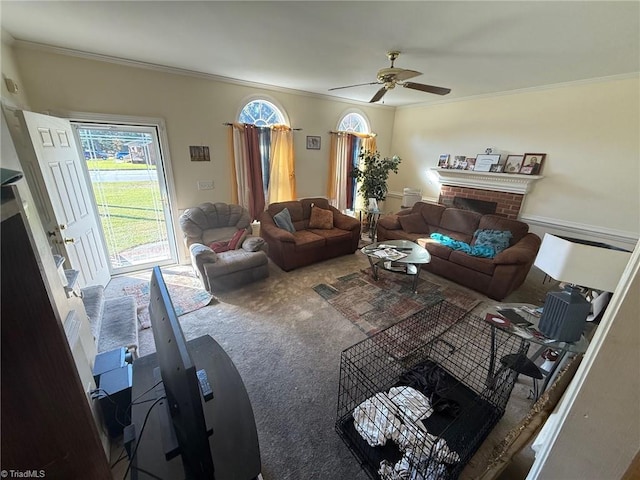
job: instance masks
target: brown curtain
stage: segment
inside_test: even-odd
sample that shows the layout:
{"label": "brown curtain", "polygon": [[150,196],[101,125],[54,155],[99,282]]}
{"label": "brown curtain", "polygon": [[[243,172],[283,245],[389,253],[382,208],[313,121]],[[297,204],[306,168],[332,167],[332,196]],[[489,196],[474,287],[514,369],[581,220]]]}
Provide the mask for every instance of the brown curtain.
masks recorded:
{"label": "brown curtain", "polygon": [[260,148],[258,134],[258,129],[255,125],[245,124],[245,136],[248,154],[246,160],[248,188],[249,190],[249,204],[248,208],[252,220],[257,219],[265,208],[265,198],[263,184],[261,158]]}

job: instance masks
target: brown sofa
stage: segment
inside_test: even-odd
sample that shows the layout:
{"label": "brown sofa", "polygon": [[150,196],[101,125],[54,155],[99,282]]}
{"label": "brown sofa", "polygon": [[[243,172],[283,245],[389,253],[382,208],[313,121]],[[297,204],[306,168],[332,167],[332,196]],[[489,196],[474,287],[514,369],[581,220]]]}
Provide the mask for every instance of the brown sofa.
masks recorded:
{"label": "brown sofa", "polygon": [[[357,219],[343,214],[328,203],[327,199],[321,198],[308,198],[298,201],[292,201],[273,203],[260,215],[260,235],[269,245],[268,254],[272,261],[286,271],[327,259],[347,254],[352,254],[357,250],[360,237],[360,223]],[[328,229],[309,228],[312,205],[333,212],[333,219],[332,228]],[[273,216],[281,212],[284,208],[288,209],[296,232],[292,233],[276,225]]]}
{"label": "brown sofa", "polygon": [[[402,210],[396,214],[383,217],[379,220],[377,227],[377,238],[380,243],[385,240],[400,239],[416,241],[427,249],[431,255],[431,262],[422,268],[482,293],[496,300],[501,300],[519,287],[524,281],[534,261],[542,240],[537,235],[528,232],[529,227],[526,223],[496,215],[484,215],[470,211],[422,202],[418,202],[410,209]],[[509,246],[493,258],[484,258],[468,254],[445,246],[429,238],[432,233],[440,233],[454,239],[473,245],[474,232],[479,229],[509,231],[513,234]]]}

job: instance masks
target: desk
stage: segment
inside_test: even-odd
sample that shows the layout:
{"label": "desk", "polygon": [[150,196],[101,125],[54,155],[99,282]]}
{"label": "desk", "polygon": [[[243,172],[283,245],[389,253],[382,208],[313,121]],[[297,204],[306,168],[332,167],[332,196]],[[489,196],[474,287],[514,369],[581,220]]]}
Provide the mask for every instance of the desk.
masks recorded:
{"label": "desk", "polygon": [[[521,337],[538,346],[537,351],[529,358],[533,361],[537,360],[545,350],[550,349],[555,350],[558,354],[558,358],[554,363],[551,369],[544,379],[543,385],[539,393],[543,393],[553,378],[555,373],[565,357],[569,353],[581,354],[585,352],[589,344],[583,334],[577,342],[563,342],[541,338],[538,337],[525,328],[520,328],[511,321],[504,325],[500,325],[492,323],[492,354],[491,359],[490,372],[493,372],[495,365],[495,339],[493,333],[495,328],[499,328],[513,335]],[[526,306],[530,309],[538,308],[534,305],[518,303],[509,304],[505,303],[496,306],[493,310],[488,313],[500,314],[501,310],[510,309],[514,310],[527,321],[533,324],[532,326],[538,329],[540,317],[532,314],[521,308]]]}
{"label": "desk", "polygon": [[[219,344],[209,336],[203,336],[188,342],[188,349],[197,368],[206,370],[214,396],[212,400],[203,404],[207,426],[213,428],[213,434],[209,440],[214,467],[216,480],[248,480],[256,478],[260,474],[261,466],[257,433],[251,403],[241,378],[234,364]],[[156,407],[149,416],[136,455],[132,469],[132,480],[153,478],[136,469],[141,468],[163,479],[177,479],[184,478],[180,456],[165,462]],[[133,377],[132,400],[151,388],[150,392],[139,398],[137,402],[155,398],[152,387],[155,383],[153,371],[157,364],[156,355],[152,354],[136,359],[133,364]],[[132,406],[132,421],[136,428],[136,434],[139,438],[144,418],[152,402],[146,402]]]}

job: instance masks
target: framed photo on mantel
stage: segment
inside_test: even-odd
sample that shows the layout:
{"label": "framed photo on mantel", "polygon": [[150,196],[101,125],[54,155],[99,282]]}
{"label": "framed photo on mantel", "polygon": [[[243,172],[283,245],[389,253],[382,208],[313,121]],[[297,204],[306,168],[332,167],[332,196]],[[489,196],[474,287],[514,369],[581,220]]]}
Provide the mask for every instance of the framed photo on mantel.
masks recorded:
{"label": "framed photo on mantel", "polygon": [[524,174],[535,175],[539,174],[541,170],[542,164],[547,154],[541,153],[525,153],[521,168],[519,173]]}
{"label": "framed photo on mantel", "polygon": [[515,174],[519,173],[525,155],[508,155],[507,159],[506,159],[504,171],[507,173],[515,173]]}
{"label": "framed photo on mantel", "polygon": [[476,156],[475,166],[474,170],[480,172],[491,172],[491,166],[499,163],[500,158],[500,154],[480,154]]}

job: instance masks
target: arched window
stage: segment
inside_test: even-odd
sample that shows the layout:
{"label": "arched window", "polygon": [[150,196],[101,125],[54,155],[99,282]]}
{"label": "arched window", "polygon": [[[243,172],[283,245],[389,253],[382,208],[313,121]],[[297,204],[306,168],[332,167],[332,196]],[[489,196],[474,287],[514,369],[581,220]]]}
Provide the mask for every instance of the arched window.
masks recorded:
{"label": "arched window", "polygon": [[257,99],[246,104],[239,115],[239,121],[243,123],[252,124],[259,126],[268,126],[278,124],[285,124],[287,123],[283,114],[277,106],[267,100]]}
{"label": "arched window", "polygon": [[365,118],[360,114],[352,112],[353,113],[349,113],[342,118],[337,129],[341,131],[363,133],[368,133],[370,132],[368,124]]}
{"label": "arched window", "polygon": [[[277,101],[253,97],[253,99],[248,99],[238,114],[238,124],[232,124],[234,158],[236,173],[238,203],[248,208],[252,219],[257,219],[264,209],[265,204],[276,202],[292,200],[296,198],[295,187],[295,165],[292,129],[288,126],[289,121],[283,108],[277,106]],[[256,177],[256,172],[260,172],[262,183]]]}

